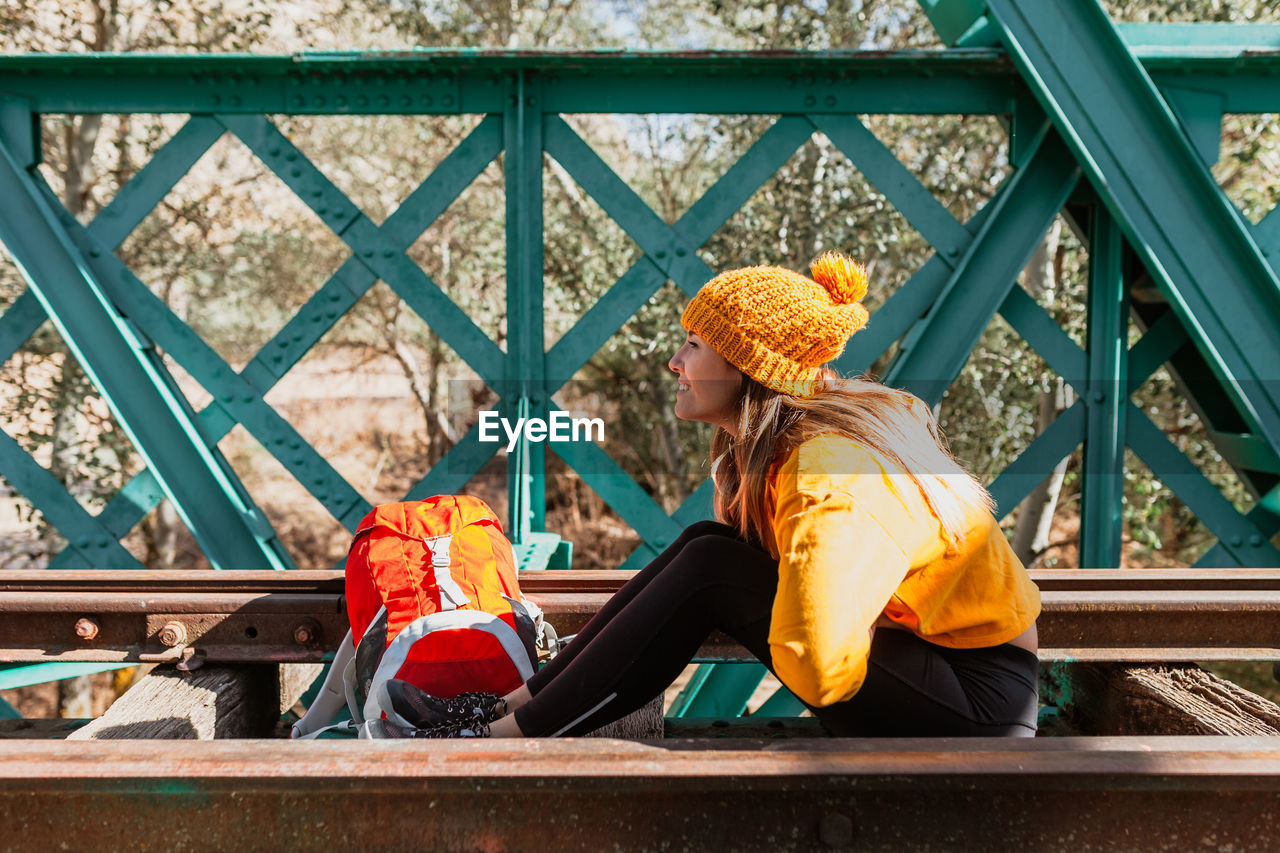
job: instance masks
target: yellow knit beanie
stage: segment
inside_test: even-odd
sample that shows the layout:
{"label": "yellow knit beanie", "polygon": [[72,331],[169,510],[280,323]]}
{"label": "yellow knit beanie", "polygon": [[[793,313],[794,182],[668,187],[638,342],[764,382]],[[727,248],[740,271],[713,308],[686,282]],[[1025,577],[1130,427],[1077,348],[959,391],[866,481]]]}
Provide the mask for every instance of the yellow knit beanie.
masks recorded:
{"label": "yellow knit beanie", "polygon": [[719,354],[746,375],[775,391],[806,398],[816,393],[820,366],[840,355],[848,338],[867,324],[868,312],[860,301],[868,289],[864,267],[839,254],[829,251],[811,264],[812,279],[783,268],[764,266],[747,267],[723,272],[704,285],[685,309],[681,325],[703,338]]}

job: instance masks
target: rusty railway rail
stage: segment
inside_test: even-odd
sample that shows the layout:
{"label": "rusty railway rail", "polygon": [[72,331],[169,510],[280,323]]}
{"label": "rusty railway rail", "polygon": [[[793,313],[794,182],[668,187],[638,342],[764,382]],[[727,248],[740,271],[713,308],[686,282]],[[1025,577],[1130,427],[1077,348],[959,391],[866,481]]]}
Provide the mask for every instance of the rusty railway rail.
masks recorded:
{"label": "rusty railway rail", "polygon": [[[166,572],[108,571],[22,572],[0,572],[0,662],[90,661],[95,662],[166,662],[193,656],[216,662],[312,662],[329,657],[347,629],[340,572],[194,571]],[[1033,571],[1043,593],[1044,611],[1039,623],[1042,660],[1280,660],[1280,570],[1102,570]],[[520,583],[528,596],[542,606],[562,636],[579,630],[631,573],[560,571],[523,574]],[[713,636],[699,653],[707,660],[747,659],[747,653],[725,636]]]}
{"label": "rusty railway rail", "polygon": [[540,848],[561,851],[612,849],[809,850],[813,849],[1076,850],[1224,849],[1272,850],[1280,817],[1280,739],[1211,737],[1042,738],[1038,739],[625,742],[614,740],[315,742],[240,741],[0,742],[0,818],[12,849],[59,849],[60,845],[127,839],[131,849],[293,850],[314,848],[479,850]]}

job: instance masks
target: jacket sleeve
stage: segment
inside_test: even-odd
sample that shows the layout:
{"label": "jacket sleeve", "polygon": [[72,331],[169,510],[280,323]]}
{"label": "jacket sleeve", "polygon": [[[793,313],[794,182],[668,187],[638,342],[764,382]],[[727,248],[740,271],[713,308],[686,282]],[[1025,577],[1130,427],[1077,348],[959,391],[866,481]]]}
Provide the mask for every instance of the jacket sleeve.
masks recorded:
{"label": "jacket sleeve", "polygon": [[910,558],[871,512],[849,491],[798,489],[793,479],[779,484],[773,529],[779,556],[779,582],[768,639],[775,671],[782,682],[805,702],[818,708],[848,699],[856,693],[864,681],[873,625],[910,568]]}

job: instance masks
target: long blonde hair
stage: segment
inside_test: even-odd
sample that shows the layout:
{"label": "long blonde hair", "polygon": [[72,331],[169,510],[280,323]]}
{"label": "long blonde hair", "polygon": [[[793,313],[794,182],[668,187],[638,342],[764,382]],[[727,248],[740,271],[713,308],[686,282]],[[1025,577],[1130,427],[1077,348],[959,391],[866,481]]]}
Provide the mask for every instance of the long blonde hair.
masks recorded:
{"label": "long blonde hair", "polygon": [[775,392],[745,375],[737,413],[737,438],[717,427],[711,449],[717,519],[736,528],[744,538],[760,542],[775,551],[765,488],[772,465],[783,460],[804,441],[821,434],[841,433],[881,455],[906,472],[940,522],[953,551],[967,531],[967,521],[976,506],[991,512],[996,505],[985,488],[952,455],[929,407],[912,394],[888,387],[868,376],[845,380],[829,369],[822,369],[818,393],[808,399]]}

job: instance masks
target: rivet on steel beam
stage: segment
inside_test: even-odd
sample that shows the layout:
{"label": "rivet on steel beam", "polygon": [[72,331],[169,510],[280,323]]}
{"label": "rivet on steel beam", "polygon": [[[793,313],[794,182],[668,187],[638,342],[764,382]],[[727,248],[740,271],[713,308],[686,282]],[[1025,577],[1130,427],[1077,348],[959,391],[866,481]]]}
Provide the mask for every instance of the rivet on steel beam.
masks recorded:
{"label": "rivet on steel beam", "polygon": [[663,250],[658,250],[655,254],[655,258],[662,259],[666,257],[666,252]]}
{"label": "rivet on steel beam", "polygon": [[836,100],[835,96],[831,95],[827,95],[824,99],[824,103],[826,107],[831,108],[836,107]]}
{"label": "rivet on steel beam", "polygon": [[1101,403],[1105,401],[1106,396],[1104,392],[1099,390],[1093,392],[1092,398],[1095,403]]}
{"label": "rivet on steel beam", "polygon": [[403,107],[408,107],[412,105],[412,97],[408,95],[404,95],[400,97],[400,102]]}
{"label": "rivet on steel beam", "polygon": [[221,103],[221,97],[219,96],[215,95],[210,98],[211,105],[215,106],[219,106]]}
{"label": "rivet on steel beam", "polygon": [[1237,535],[1231,537],[1230,542],[1231,546],[1235,547],[1239,547],[1243,544],[1243,540],[1241,536]]}
{"label": "rivet on steel beam", "polygon": [[302,173],[300,168],[295,167],[291,171],[291,175],[294,177],[300,177]]}
{"label": "rivet on steel beam", "polygon": [[447,107],[452,106],[454,102],[454,97],[447,95],[442,98],[442,104]]}
{"label": "rivet on steel beam", "polygon": [[295,96],[292,100],[292,102],[295,107],[299,107],[303,106],[305,102],[303,96]]}
{"label": "rivet on steel beam", "polygon": [[385,95],[381,95],[377,97],[376,102],[378,106],[385,107],[389,105],[390,101],[389,97]]}
{"label": "rivet on steel beam", "polygon": [[526,97],[526,106],[533,107],[537,106],[537,98],[533,96]]}
{"label": "rivet on steel beam", "polygon": [[361,95],[356,98],[356,105],[360,107],[364,107],[368,105],[368,96]]}
{"label": "rivet on steel beam", "polygon": [[293,631],[293,637],[296,644],[303,645],[308,645],[315,642],[319,639],[321,632],[319,625],[311,620],[304,620],[297,625]]}
{"label": "rivet on steel beam", "polygon": [[1249,542],[1250,546],[1254,547],[1258,547],[1262,545],[1263,540],[1260,534],[1252,534],[1249,538]]}
{"label": "rivet on steel beam", "polygon": [[836,848],[846,847],[852,843],[854,834],[854,828],[852,820],[847,815],[836,813],[829,813],[820,820],[818,830],[819,837],[822,843],[829,847]]}
{"label": "rivet on steel beam", "polygon": [[433,105],[433,98],[430,96],[422,96],[420,99],[420,105],[424,107],[429,107]]}
{"label": "rivet on steel beam", "polygon": [[677,257],[684,257],[686,254],[686,250],[683,248],[678,248],[674,251]]}
{"label": "rivet on steel beam", "polygon": [[809,107],[815,106],[817,102],[816,97],[812,95],[809,95],[804,98],[804,106]]}
{"label": "rivet on steel beam", "polygon": [[170,621],[163,626],[157,636],[160,642],[164,645],[170,647],[174,647],[186,643],[187,633],[186,627],[182,622],[174,621]]}
{"label": "rivet on steel beam", "polygon": [[240,106],[242,103],[241,97],[237,95],[232,95],[229,99],[231,106],[236,107]]}
{"label": "rivet on steel beam", "polygon": [[77,636],[83,640],[92,640],[99,634],[99,627],[96,622],[88,618],[80,618],[75,624],[75,632]]}

